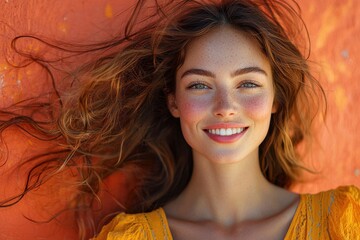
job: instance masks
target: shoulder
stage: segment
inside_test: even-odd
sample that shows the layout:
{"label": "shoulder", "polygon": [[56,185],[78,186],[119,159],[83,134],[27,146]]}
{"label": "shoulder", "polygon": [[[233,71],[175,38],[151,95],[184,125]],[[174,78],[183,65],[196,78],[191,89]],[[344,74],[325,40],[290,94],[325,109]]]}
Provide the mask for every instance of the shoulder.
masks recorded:
{"label": "shoulder", "polygon": [[356,239],[360,239],[360,189],[354,186],[350,186],[348,187],[341,187],[336,189],[331,192],[331,201],[332,203],[329,209],[329,231],[335,236],[341,237],[347,239],[355,239],[354,236],[358,237]]}
{"label": "shoulder", "polygon": [[347,186],[314,194],[305,194],[301,195],[301,200],[288,232],[287,239],[352,239],[356,239],[360,240],[360,190],[354,186]]}
{"label": "shoulder", "polygon": [[[311,199],[313,203],[312,205],[324,211],[329,219],[330,220],[334,219],[338,224],[345,222],[353,222],[356,220],[360,221],[360,189],[354,186],[343,186],[336,189],[323,192],[313,195],[309,195],[307,199]],[[319,204],[322,203],[323,205]]]}
{"label": "shoulder", "polygon": [[[305,196],[306,200],[316,207],[320,207],[324,210],[327,210],[329,216],[330,215],[337,213],[338,211],[342,211],[347,208],[355,207],[355,209],[359,206],[360,202],[360,191],[358,187],[352,186],[343,186],[335,189],[323,192],[316,194],[306,194]],[[327,207],[324,209],[322,208]]]}
{"label": "shoulder", "polygon": [[103,227],[101,231],[97,237],[93,238],[93,240],[127,240],[154,239],[158,238],[163,239],[171,239],[169,229],[167,223],[165,214],[163,209],[159,208],[151,212],[145,213],[131,214],[121,213],[116,216],[110,223]]}

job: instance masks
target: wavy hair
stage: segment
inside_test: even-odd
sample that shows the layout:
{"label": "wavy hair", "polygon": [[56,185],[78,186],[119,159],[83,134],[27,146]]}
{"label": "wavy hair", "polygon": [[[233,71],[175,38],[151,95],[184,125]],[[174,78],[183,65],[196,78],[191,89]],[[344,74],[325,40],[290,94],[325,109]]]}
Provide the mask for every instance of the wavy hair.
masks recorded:
{"label": "wavy hair", "polygon": [[[48,153],[49,159],[56,163],[54,169],[64,169],[76,166],[79,171],[80,188],[77,200],[78,207],[91,202],[95,195],[99,190],[102,180],[121,169],[130,169],[136,185],[125,210],[129,212],[137,212],[150,211],[166,203],[180,194],[186,186],[192,174],[192,158],[191,149],[185,141],[180,128],[179,120],[172,117],[167,107],[167,95],[175,91],[175,73],[184,61],[186,46],[194,39],[204,35],[216,27],[226,25],[247,33],[255,38],[270,63],[274,80],[276,111],[272,116],[269,132],[260,147],[260,166],[265,177],[271,182],[282,187],[288,187],[298,176],[299,169],[304,169],[296,148],[311,131],[311,124],[326,98],[320,84],[312,75],[309,69],[307,57],[294,45],[301,35],[301,27],[307,33],[301,18],[298,5],[294,2],[275,0],[168,1],[162,2],[155,1],[152,6],[148,1],[139,0],[125,28],[125,33],[116,39],[93,46],[85,52],[112,49],[112,53],[98,58],[79,69],[76,73],[76,82],[60,106],[59,115],[50,130],[41,126],[43,123],[24,117],[20,118],[27,124],[50,139],[55,135],[62,143],[61,158],[54,158]],[[42,175],[46,168],[44,164],[37,164],[29,173],[29,178]],[[16,118],[1,122],[1,131],[11,125],[16,125]],[[86,229],[84,215],[79,217],[79,225],[81,229]],[[55,175],[54,171],[49,171],[48,177]],[[62,47],[61,51],[71,51]]]}

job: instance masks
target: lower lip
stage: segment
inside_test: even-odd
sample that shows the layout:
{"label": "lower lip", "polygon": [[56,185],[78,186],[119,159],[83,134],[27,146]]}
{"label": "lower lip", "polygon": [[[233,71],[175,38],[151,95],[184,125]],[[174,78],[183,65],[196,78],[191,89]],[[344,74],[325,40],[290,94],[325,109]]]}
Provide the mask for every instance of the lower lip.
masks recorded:
{"label": "lower lip", "polygon": [[236,141],[242,137],[244,135],[248,128],[245,128],[243,131],[237,134],[230,135],[228,136],[224,136],[212,134],[207,131],[205,131],[208,136],[213,140],[219,143],[232,143]]}

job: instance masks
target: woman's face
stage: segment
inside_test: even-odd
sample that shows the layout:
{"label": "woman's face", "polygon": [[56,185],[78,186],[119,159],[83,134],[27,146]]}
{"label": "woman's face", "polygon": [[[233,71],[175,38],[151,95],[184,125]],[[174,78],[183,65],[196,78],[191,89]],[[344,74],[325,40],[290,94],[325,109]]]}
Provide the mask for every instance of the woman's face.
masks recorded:
{"label": "woman's face", "polygon": [[270,64],[261,51],[255,40],[246,34],[227,26],[222,26],[193,41],[187,46],[184,62],[177,72],[176,77],[176,92],[168,97],[168,105],[173,116],[180,119],[181,128],[185,139],[193,151],[195,161],[197,157],[205,158],[211,161],[225,163],[240,161],[245,158],[258,158],[258,147],[264,139],[268,131],[271,115],[276,110],[274,106],[274,89]]}

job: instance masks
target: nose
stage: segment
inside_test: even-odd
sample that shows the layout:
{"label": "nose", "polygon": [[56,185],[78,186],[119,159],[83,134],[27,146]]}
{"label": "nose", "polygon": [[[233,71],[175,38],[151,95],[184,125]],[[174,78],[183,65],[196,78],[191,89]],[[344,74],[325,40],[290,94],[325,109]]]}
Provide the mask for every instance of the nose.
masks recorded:
{"label": "nose", "polygon": [[223,118],[227,118],[235,115],[236,113],[236,101],[233,96],[234,92],[233,94],[231,91],[222,90],[218,90],[216,96],[215,94],[214,114],[216,117]]}

